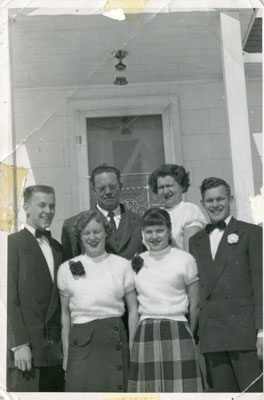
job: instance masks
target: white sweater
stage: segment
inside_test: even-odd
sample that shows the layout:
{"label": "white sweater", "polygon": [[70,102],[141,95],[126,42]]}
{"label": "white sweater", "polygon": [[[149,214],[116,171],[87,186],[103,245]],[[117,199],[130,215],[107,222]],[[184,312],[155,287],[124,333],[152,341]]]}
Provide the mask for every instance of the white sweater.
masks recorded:
{"label": "white sweater", "polygon": [[159,251],[148,251],[140,254],[144,261],[144,265],[138,273],[134,273],[135,283],[138,294],[140,321],[147,318],[154,318],[159,319],[164,318],[181,321],[186,321],[185,315],[188,311],[189,302],[186,287],[199,279],[195,259],[188,253],[179,249],[168,247]]}
{"label": "white sweater", "polygon": [[93,320],[112,317],[121,317],[124,313],[124,296],[135,288],[134,281],[133,272],[129,261],[116,255],[105,253],[99,257],[91,258],[86,255],[80,255],[72,259],[72,261],[81,261],[85,271],[85,275],[74,277],[69,268],[69,260],[61,265],[58,271],[58,287],[61,295],[69,297],[69,306],[73,323],[85,323]]}

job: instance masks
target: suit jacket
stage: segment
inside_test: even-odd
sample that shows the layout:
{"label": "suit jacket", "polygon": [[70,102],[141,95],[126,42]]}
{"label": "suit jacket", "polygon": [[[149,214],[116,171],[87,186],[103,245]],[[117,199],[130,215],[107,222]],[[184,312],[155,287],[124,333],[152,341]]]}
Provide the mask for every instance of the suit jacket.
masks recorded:
{"label": "suit jacket", "polygon": [[8,325],[7,339],[8,343],[8,352],[7,363],[9,367],[14,367],[14,354],[11,348],[19,346],[28,343],[31,347],[33,359],[33,365],[36,367],[60,365],[62,360],[60,308],[59,297],[57,287],[57,268],[63,261],[62,247],[55,239],[51,239],[50,243],[54,260],[54,283],[52,280],[46,260],[36,239],[27,229],[15,233],[8,236],[8,242]]}
{"label": "suit jacket", "polygon": [[[106,238],[106,251],[109,253],[116,254],[127,259],[131,259],[137,252],[139,253],[144,250],[142,243],[142,227],[141,218],[135,213],[128,210],[120,203],[121,213],[121,219],[116,234],[112,234]],[[74,236],[73,231],[73,226],[81,214],[78,214],[66,220],[63,225],[61,240],[64,251],[64,254],[67,260],[81,254],[81,247]]]}
{"label": "suit jacket", "polygon": [[[199,333],[202,353],[212,352],[256,349],[256,337],[257,329],[262,328],[262,229],[258,226],[240,221],[232,218],[223,235],[214,260],[211,255],[209,236],[205,230],[201,230],[190,239],[190,253],[196,258],[200,280],[200,289],[201,307],[199,315]],[[228,235],[235,233],[240,238],[236,244],[228,244]]]}

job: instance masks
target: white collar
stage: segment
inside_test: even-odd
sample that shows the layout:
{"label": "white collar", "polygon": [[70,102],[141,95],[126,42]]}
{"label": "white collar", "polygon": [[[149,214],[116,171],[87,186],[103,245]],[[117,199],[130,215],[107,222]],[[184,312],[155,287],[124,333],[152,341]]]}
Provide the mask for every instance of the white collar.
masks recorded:
{"label": "white collar", "polygon": [[173,206],[169,208],[165,208],[165,210],[169,211],[167,212],[171,211],[175,210],[175,209],[180,207],[183,203],[183,200],[180,201],[180,202]]}
{"label": "white collar", "polygon": [[226,226],[228,225],[232,217],[230,214],[225,220]]}
{"label": "white collar", "polygon": [[35,236],[35,233],[36,229],[31,226],[27,224],[25,224],[24,227],[25,228],[34,236]]}
{"label": "white collar", "polygon": [[149,250],[149,255],[153,256],[154,258],[157,257],[161,257],[166,255],[169,254],[171,250],[171,246],[167,246],[166,248],[160,250],[154,251],[156,250]]}
{"label": "white collar", "polygon": [[[108,217],[109,211],[108,211],[104,209],[97,203],[97,205],[96,205],[99,211],[106,217]],[[112,211],[113,212],[115,217],[119,217],[121,216],[121,212],[120,207],[119,205],[117,208]]]}
{"label": "white collar", "polygon": [[[218,235],[218,234],[220,231],[222,235],[224,232],[224,230],[221,230],[218,228],[216,229],[209,233],[211,234],[209,234],[210,236],[214,235],[212,236]],[[232,217],[230,214],[224,221],[226,224],[227,227]],[[210,223],[212,223],[211,221]]]}
{"label": "white collar", "polygon": [[[36,228],[33,227],[26,223],[25,225],[24,223],[24,228],[25,228],[34,236],[35,236]],[[46,229],[44,230],[48,230],[50,229]]]}

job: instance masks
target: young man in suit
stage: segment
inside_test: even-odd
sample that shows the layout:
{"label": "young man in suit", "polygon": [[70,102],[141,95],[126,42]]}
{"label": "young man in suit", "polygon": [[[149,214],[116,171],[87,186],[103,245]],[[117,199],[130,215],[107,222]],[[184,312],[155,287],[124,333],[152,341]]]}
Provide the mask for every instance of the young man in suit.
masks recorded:
{"label": "young man in suit", "polygon": [[[201,352],[204,353],[207,369],[209,386],[216,392],[262,391],[260,363],[262,356],[262,229],[258,226],[237,220],[230,215],[230,206],[233,199],[230,187],[223,179],[213,177],[203,180],[201,187],[202,203],[211,221],[205,228],[193,236],[190,240],[190,253],[196,258],[200,280],[200,293],[201,303],[199,319],[199,334],[201,346]],[[251,385],[256,380],[255,384]]]}
{"label": "young man in suit", "polygon": [[[140,252],[143,250],[142,243],[142,227],[140,217],[135,213],[127,209],[120,202],[120,198],[122,186],[120,179],[120,171],[116,168],[112,166],[103,165],[94,169],[91,174],[91,185],[97,202],[96,207],[108,220],[111,227],[111,232],[106,241],[106,251],[110,253],[118,255],[125,258],[130,259],[134,256],[136,252]],[[81,250],[80,245],[76,240],[73,234],[72,228],[80,214],[79,214],[64,221],[61,239],[66,259],[69,259],[80,254]]]}
{"label": "young man in suit", "polygon": [[56,282],[57,268],[63,261],[63,254],[61,245],[51,237],[49,228],[55,214],[55,193],[53,187],[38,185],[27,187],[24,192],[24,208],[26,215],[26,224],[23,230],[8,236],[8,299],[7,310],[8,314],[7,351],[7,390],[13,392],[63,391],[63,381],[61,340],[60,319],[60,305]]}

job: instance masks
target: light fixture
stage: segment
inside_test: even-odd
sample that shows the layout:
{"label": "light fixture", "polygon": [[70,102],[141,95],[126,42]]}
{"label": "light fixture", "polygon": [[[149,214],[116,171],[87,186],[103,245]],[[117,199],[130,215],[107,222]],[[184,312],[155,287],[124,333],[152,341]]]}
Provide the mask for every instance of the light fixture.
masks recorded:
{"label": "light fixture", "polygon": [[[121,61],[128,55],[128,51],[124,50],[119,50],[112,53],[113,54],[116,59],[117,57],[118,62],[115,66],[115,69],[118,71],[123,71],[126,69],[126,65]],[[124,85],[128,84],[126,77],[122,76],[117,76],[114,82],[115,85]]]}
{"label": "light fixture", "polygon": [[117,51],[116,51],[113,53],[115,58],[119,59],[117,60],[121,60],[123,59],[128,55],[128,51],[124,50],[119,50]]}
{"label": "light fixture", "polygon": [[115,85],[124,85],[128,84],[128,82],[126,78],[127,77],[121,76],[117,76],[114,82]]}
{"label": "light fixture", "polygon": [[120,135],[126,135],[124,136],[128,135],[131,135],[132,133],[130,129],[128,128],[123,128],[120,133],[122,134]]}
{"label": "light fixture", "polygon": [[118,63],[118,64],[115,65],[116,70],[121,71],[125,70],[126,68],[126,66],[122,61],[121,59]]}

